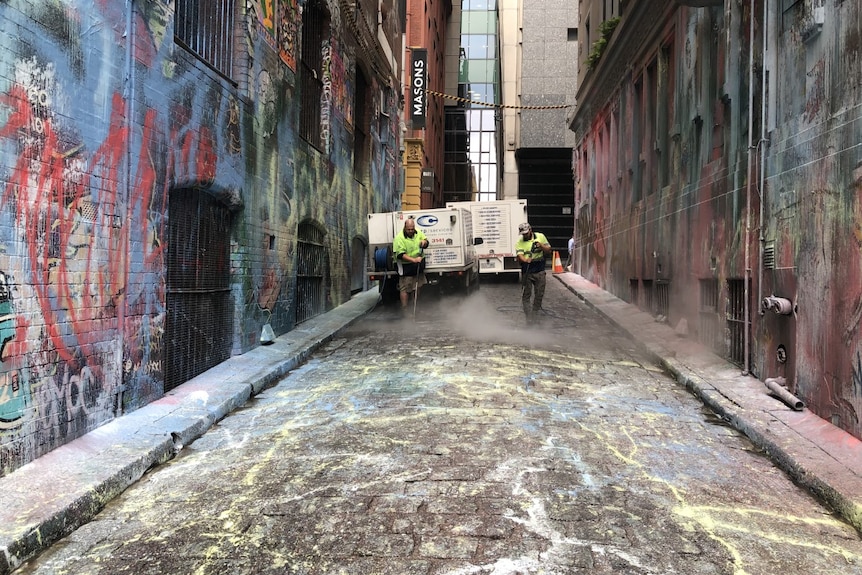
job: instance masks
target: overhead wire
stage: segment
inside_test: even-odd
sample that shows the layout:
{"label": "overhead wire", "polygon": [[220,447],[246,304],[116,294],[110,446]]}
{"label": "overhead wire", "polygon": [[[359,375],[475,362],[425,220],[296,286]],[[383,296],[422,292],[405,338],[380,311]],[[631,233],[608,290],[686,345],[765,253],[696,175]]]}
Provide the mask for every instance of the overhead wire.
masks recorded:
{"label": "overhead wire", "polygon": [[[656,216],[612,232],[610,231],[621,221],[628,218],[629,213],[623,214],[623,217],[611,218],[599,227],[594,227],[590,230],[589,235],[594,235],[601,233],[603,238],[608,239],[634,231],[668,218],[698,207],[704,204],[719,200],[742,190],[744,188],[738,187],[719,194],[669,212]],[[723,178],[721,177],[713,177],[708,181],[702,182],[697,186],[684,191],[678,196],[678,200],[682,200],[687,196],[710,186]],[[647,209],[647,213],[658,210],[658,205]]]}
{"label": "overhead wire", "polygon": [[[644,221],[640,223],[620,229],[611,233],[610,231],[622,218],[607,222],[600,227],[592,228],[587,235],[595,235],[599,233],[606,239],[625,234],[662,220],[696,208],[704,204],[715,201],[739,192],[744,191],[744,187],[738,186],[717,195],[708,197],[694,203]],[[697,186],[692,186],[682,190],[675,201],[682,201],[687,196],[703,190],[728,177],[729,168],[719,171],[706,181],[699,182]],[[796,171],[820,161],[862,147],[862,142],[850,144],[841,149],[835,150],[819,158],[795,164],[788,171]],[[797,148],[807,144],[815,138],[812,138],[796,146]],[[757,187],[758,196],[763,192]],[[759,147],[765,142],[761,141],[756,145]],[[654,211],[658,207],[654,207],[649,210]]]}
{"label": "overhead wire", "polygon": [[426,89],[424,89],[424,93],[431,95],[457,101],[464,103],[469,103],[490,108],[505,109],[521,109],[538,110],[565,109],[573,107],[573,104],[567,104],[543,106],[523,105],[507,105],[480,101]]}

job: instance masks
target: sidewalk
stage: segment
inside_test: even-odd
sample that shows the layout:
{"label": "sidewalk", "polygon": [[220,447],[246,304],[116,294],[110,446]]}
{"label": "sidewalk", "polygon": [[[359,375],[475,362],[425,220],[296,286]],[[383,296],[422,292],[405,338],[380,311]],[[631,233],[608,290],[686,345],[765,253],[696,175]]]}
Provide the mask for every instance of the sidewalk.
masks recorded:
{"label": "sidewalk", "polygon": [[[149,468],[169,460],[180,449],[207,431],[212,425],[304,361],[318,347],[374,308],[378,298],[376,289],[354,296],[349,302],[281,336],[272,345],[262,346],[225,362],[168,393],[164,398],[111,422],[0,479],[0,575],[4,575],[95,516],[105,504],[138,480]],[[574,294],[644,345],[680,382],[730,424],[746,435],[799,483],[813,491],[862,532],[862,442],[805,410],[797,413],[769,394],[763,383],[753,377],[741,375],[740,369],[685,338],[679,337],[673,329],[573,273],[552,274]]]}

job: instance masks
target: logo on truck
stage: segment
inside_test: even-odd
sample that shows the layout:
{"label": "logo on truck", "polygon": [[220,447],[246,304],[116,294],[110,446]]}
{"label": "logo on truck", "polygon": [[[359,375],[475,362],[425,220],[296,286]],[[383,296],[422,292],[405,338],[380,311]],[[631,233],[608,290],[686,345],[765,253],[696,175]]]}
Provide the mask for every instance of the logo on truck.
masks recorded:
{"label": "logo on truck", "polygon": [[437,217],[432,215],[425,215],[418,218],[417,222],[419,226],[426,227],[430,227],[436,225],[439,221]]}

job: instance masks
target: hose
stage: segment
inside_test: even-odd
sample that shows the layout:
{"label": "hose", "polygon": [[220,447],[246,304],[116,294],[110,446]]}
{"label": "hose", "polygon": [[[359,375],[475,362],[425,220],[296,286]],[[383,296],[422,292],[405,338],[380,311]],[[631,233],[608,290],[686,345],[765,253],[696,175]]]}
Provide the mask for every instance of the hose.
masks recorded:
{"label": "hose", "polygon": [[387,271],[389,264],[389,248],[385,247],[380,247],[375,250],[374,259],[375,267],[375,271]]}
{"label": "hose", "polygon": [[[386,271],[388,267],[388,256],[389,252],[387,247],[380,247],[375,249],[374,254],[374,271],[377,272]],[[376,303],[375,306],[383,302],[383,298],[385,293],[388,274],[383,274],[382,283],[380,289],[380,294]]]}

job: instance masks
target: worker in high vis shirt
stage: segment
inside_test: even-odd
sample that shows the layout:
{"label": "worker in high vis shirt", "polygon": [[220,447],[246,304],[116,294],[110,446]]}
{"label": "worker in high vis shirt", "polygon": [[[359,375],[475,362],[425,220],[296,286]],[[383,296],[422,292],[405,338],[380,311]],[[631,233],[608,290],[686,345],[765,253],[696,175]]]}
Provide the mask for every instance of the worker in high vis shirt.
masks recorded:
{"label": "worker in high vis shirt", "polygon": [[418,298],[418,291],[420,286],[426,283],[424,271],[424,258],[422,250],[428,247],[429,243],[424,233],[416,228],[414,218],[408,218],[405,222],[402,231],[397,234],[393,241],[393,252],[399,276],[398,288],[402,311],[406,312],[410,292],[414,292],[414,298]]}
{"label": "worker in high vis shirt", "polygon": [[521,276],[522,292],[521,296],[522,306],[528,324],[535,323],[537,313],[541,311],[543,298],[546,286],[545,255],[551,253],[551,247],[544,234],[533,231],[529,223],[521,223],[518,229],[520,237],[516,243],[516,255],[521,265]]}

